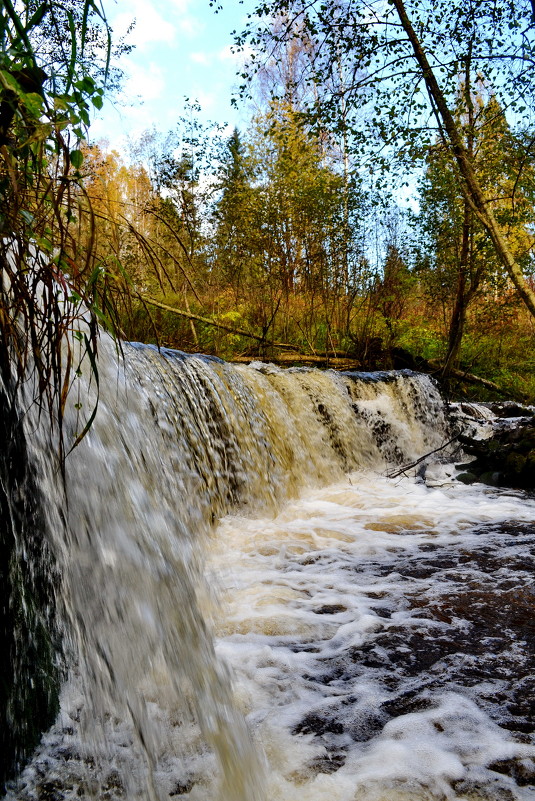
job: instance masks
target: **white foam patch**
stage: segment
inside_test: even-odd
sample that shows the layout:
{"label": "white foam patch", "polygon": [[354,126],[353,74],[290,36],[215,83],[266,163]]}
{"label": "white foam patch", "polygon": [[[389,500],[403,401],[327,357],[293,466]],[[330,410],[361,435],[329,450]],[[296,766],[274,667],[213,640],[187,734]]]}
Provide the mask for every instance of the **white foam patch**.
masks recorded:
{"label": "white foam patch", "polygon": [[[427,670],[404,677],[394,658],[411,659],[410,636],[415,635],[431,643],[450,632],[452,626],[466,633],[468,621],[432,615],[418,600],[425,592],[426,604],[443,597],[444,586],[434,586],[435,576],[415,569],[412,577],[398,571],[400,563],[416,566],[427,548],[454,554],[486,544],[480,528],[515,521],[533,522],[535,503],[522,495],[460,485],[432,488],[407,477],[392,482],[379,475],[359,473],[340,483],[290,502],[277,517],[258,520],[236,516],[223,519],[211,548],[210,563],[225,604],[214,613],[214,624],[220,636],[218,652],[233,667],[236,695],[269,762],[269,801],[379,801],[402,799],[531,799],[534,790],[517,786],[513,779],[488,768],[499,761],[535,758],[534,745],[519,742],[478,704],[477,691],[490,693],[498,686],[492,681],[475,690],[452,681],[438,691],[432,676],[457,657],[447,653]],[[420,691],[422,709],[389,717],[381,712],[393,698]],[[388,640],[389,630],[399,638],[393,652],[379,645],[372,655],[386,666],[367,670],[361,663],[379,633]],[[474,580],[475,567],[462,563],[443,570],[453,589]]]}

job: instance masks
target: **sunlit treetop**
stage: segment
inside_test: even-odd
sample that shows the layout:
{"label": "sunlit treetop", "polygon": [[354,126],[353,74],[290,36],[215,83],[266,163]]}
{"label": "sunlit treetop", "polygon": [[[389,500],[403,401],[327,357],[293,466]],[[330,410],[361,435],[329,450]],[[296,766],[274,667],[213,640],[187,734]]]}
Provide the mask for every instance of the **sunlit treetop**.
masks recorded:
{"label": "sunlit treetop", "polygon": [[[354,146],[395,144],[409,146],[409,153],[436,136],[437,126],[432,103],[426,94],[425,77],[399,16],[395,1],[375,0],[275,0],[257,4],[244,31],[237,38],[237,45],[251,47],[250,70],[244,72],[242,92],[246,92],[255,70],[277,55],[290,42],[297,43],[304,56],[298,82],[307,89],[304,107],[309,119],[335,128],[344,124],[352,129]],[[439,0],[432,2],[408,0],[404,8],[448,104],[453,107],[461,85],[478,86],[479,90],[494,95],[512,124],[529,127],[535,107],[535,30],[531,0]]]}

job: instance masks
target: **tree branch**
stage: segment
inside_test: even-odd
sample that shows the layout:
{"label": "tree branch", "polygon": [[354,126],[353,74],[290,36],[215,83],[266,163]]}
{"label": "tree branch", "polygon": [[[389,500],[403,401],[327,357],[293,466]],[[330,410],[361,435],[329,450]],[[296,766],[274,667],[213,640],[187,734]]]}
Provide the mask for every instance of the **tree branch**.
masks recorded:
{"label": "tree branch", "polygon": [[256,335],[238,327],[230,326],[202,316],[164,304],[148,296],[140,295],[139,298],[143,302],[190,320],[195,320],[228,332],[237,335],[256,340],[265,345],[278,348],[296,350],[296,346],[286,343],[275,342],[271,340],[267,340],[264,336]]}

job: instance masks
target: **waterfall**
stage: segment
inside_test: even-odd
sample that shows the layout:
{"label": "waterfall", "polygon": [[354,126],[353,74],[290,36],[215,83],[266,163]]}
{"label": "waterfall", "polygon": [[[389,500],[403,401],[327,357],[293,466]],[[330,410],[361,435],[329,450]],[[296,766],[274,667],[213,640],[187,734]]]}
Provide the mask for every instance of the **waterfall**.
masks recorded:
{"label": "waterfall", "polygon": [[[442,445],[448,435],[443,403],[432,379],[405,371],[375,374],[322,372],[305,368],[282,370],[271,365],[234,366],[217,359],[126,343],[121,354],[103,334],[100,348],[98,413],[85,439],[68,455],[63,482],[53,437],[29,405],[24,414],[24,444],[44,523],[35,533],[54,566],[54,612],[62,637],[62,707],[55,730],[43,741],[60,750],[62,739],[77,731],[76,759],[86,768],[65,782],[62,797],[105,797],[114,790],[130,799],[159,799],[188,792],[175,778],[184,759],[202,760],[219,780],[221,797],[230,801],[261,799],[263,766],[232,696],[227,668],[216,655],[205,611],[214,601],[203,575],[205,549],[215,522],[234,509],[242,515],[272,516],[281,505],[305,489],[334,483],[350,471],[366,469],[379,473],[389,465],[411,461]],[[74,441],[96,401],[97,387],[86,366],[69,398],[65,418],[65,441]],[[181,731],[195,731],[196,752],[181,744]],[[39,781],[39,768],[29,764],[26,782]],[[12,786],[7,797],[34,798]]]}

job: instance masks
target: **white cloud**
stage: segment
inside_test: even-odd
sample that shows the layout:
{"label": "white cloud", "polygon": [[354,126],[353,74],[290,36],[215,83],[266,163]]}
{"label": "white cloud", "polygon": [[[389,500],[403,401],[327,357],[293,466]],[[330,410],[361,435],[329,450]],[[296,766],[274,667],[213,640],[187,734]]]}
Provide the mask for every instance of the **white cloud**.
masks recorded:
{"label": "white cloud", "polygon": [[206,91],[198,91],[194,92],[195,98],[199,103],[204,112],[209,111],[217,105],[217,97],[212,92]]}
{"label": "white cloud", "polygon": [[236,54],[233,49],[232,45],[227,45],[219,52],[218,56],[221,61],[234,61],[236,58]]}
{"label": "white cloud", "polygon": [[135,26],[129,35],[127,41],[141,49],[150,43],[159,42],[172,42],[176,36],[176,28],[156,10],[155,6],[146,0],[134,0],[128,4],[128,10],[121,11],[111,20],[113,29],[120,35],[124,34],[135,18]]}
{"label": "white cloud", "polygon": [[105,144],[107,149],[118,151],[124,158],[128,159],[129,141],[138,138],[148,127],[147,112],[143,106],[134,106],[120,107],[108,105],[108,112],[105,119],[95,119],[91,126],[90,139],[91,143]]}
{"label": "white cloud", "polygon": [[199,99],[202,107],[202,117],[223,121],[236,118],[235,112],[229,108],[228,98],[235,73],[244,54],[231,52],[229,31],[241,25],[242,7],[234,0],[225,2],[225,12],[217,16],[209,9],[207,0],[110,0],[108,16],[116,41],[125,33],[133,19],[137,17],[137,24],[127,40],[137,46],[131,53],[121,58],[121,66],[125,72],[124,87],[115,110],[106,105],[101,121],[92,126],[92,135],[108,137],[114,144],[127,132],[134,135],[154,123],[161,130],[172,128],[181,112],[184,96]]}
{"label": "white cloud", "polygon": [[151,63],[147,66],[141,66],[131,61],[124,60],[123,65],[125,67],[126,79],[124,94],[130,97],[140,98],[143,101],[151,101],[159,98],[163,95],[165,87],[165,80],[161,67],[154,63]]}
{"label": "white cloud", "polygon": [[198,18],[191,16],[187,15],[178,21],[178,27],[181,33],[185,35],[190,37],[194,37],[198,35],[204,28],[203,24]]}
{"label": "white cloud", "polygon": [[175,10],[182,14],[186,13],[188,9],[191,5],[191,0],[171,0],[171,4]]}
{"label": "white cloud", "polygon": [[210,65],[212,61],[212,57],[208,53],[202,52],[192,52],[190,55],[190,59],[195,63],[206,66]]}

